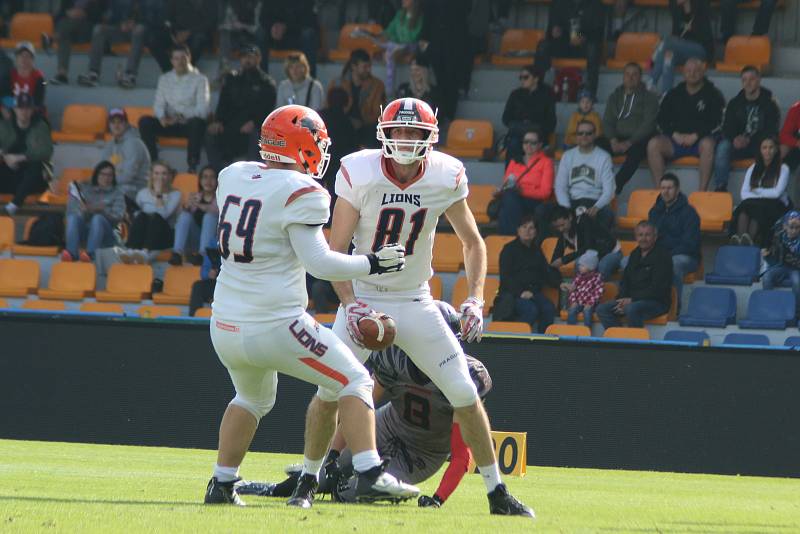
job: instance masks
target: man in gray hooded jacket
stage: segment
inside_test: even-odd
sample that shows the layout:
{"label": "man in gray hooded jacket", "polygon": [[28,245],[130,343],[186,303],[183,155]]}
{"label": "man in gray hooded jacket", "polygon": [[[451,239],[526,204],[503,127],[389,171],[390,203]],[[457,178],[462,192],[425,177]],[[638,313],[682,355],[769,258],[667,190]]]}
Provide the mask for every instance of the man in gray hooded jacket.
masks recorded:
{"label": "man in gray hooded jacket", "polygon": [[109,161],[115,166],[117,186],[124,192],[129,212],[134,205],[137,192],[146,186],[151,164],[151,159],[146,146],[141,139],[136,129],[130,126],[125,109],[115,108],[109,111],[109,129],[112,137],[107,142],[102,150],[101,160]]}
{"label": "man in gray hooded jacket", "polygon": [[[630,63],[625,66],[623,73],[623,83],[608,97],[603,118],[603,131],[613,156],[625,155],[626,159],[615,176],[616,194],[620,194],[625,185],[631,178],[646,155],[648,141],[655,132],[659,101],[655,94],[647,90],[641,81],[642,69],[637,63]],[[607,144],[600,141],[601,146]]]}

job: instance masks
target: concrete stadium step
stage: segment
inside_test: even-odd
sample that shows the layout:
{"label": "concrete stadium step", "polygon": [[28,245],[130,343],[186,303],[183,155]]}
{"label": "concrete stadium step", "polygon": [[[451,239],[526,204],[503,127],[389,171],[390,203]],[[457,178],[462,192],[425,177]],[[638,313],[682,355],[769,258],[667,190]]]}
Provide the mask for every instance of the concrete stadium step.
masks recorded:
{"label": "concrete stadium step", "polygon": [[[53,159],[56,176],[60,176],[63,169],[68,167],[93,168],[100,160],[102,149],[102,142],[93,145],[83,144],[56,144],[54,148],[54,155]],[[159,158],[167,163],[180,172],[185,172],[187,168],[186,155],[186,149],[166,147],[159,150]],[[205,155],[201,160],[201,166],[205,164]]]}

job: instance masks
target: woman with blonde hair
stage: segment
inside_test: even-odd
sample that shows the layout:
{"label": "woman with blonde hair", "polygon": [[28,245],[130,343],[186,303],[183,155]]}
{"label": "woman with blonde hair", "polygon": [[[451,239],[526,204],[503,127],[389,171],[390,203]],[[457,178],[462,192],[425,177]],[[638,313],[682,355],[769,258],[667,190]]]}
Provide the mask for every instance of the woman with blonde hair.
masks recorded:
{"label": "woman with blonde hair", "polygon": [[284,71],[287,77],[278,85],[276,107],[292,104],[302,105],[319,111],[322,107],[324,91],[321,83],[310,76],[310,65],[304,53],[298,52],[288,55],[284,65]]}

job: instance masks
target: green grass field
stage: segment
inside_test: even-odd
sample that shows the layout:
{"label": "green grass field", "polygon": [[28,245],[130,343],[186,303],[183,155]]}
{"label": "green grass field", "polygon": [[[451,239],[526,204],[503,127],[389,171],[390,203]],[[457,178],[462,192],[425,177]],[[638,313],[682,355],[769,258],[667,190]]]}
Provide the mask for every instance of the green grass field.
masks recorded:
{"label": "green grass field", "polygon": [[[398,505],[342,505],[318,500],[309,512],[285,507],[284,500],[248,496],[246,509],[201,505],[215,455],[214,451],[0,440],[0,532],[193,532],[365,532],[452,532],[462,534],[477,532],[631,532],[800,533],[800,480],[621,471],[529,467],[527,477],[507,479],[512,492],[536,510],[537,520],[488,516],[482,480],[470,474],[441,510],[419,509],[413,501]],[[249,454],[241,473],[251,480],[279,480],[285,465],[298,461],[297,455]],[[439,481],[436,477],[420,486],[429,494]]]}

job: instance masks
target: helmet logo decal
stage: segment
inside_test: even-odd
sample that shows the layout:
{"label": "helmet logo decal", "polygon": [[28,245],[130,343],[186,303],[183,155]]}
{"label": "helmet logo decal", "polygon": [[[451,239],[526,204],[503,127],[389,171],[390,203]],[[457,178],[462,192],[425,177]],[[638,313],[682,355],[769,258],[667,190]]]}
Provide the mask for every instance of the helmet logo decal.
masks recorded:
{"label": "helmet logo decal", "polygon": [[284,139],[268,138],[262,138],[260,143],[267,145],[279,147],[286,147],[286,142]]}

